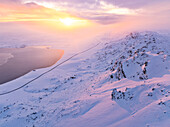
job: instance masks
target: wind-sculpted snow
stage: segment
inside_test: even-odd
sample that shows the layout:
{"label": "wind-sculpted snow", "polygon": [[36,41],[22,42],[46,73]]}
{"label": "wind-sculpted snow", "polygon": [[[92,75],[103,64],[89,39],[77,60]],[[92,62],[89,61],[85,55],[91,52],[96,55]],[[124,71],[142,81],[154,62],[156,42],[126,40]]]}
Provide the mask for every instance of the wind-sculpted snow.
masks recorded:
{"label": "wind-sculpted snow", "polygon": [[[11,94],[3,96],[0,96],[0,126],[3,127],[71,127],[118,127],[161,127],[168,127],[170,124],[169,120],[170,118],[170,71],[170,41],[168,36],[167,36],[152,32],[144,32],[140,33],[131,33],[124,38],[117,41],[107,40],[107,43],[103,43],[97,50],[95,49],[72,59],[47,75],[33,82],[24,88]],[[44,69],[37,70],[16,80],[1,86],[1,91],[5,91],[11,87],[17,87],[22,83],[31,79],[43,71]]]}

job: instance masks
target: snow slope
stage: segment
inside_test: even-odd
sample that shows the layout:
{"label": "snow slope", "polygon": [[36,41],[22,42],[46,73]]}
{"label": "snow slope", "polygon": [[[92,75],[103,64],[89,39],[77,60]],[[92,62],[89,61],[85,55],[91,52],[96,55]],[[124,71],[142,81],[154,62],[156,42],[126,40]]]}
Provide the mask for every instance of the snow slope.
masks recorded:
{"label": "snow slope", "polygon": [[[53,71],[23,88],[13,93],[2,96],[0,96],[0,126],[3,127],[79,127],[127,127],[168,127],[170,124],[170,68],[170,37],[154,32],[137,32],[135,33],[131,33],[124,38],[117,41],[108,40],[92,50],[75,57],[66,63],[60,66]],[[0,86],[0,93],[7,91],[21,85],[49,68],[45,68],[32,72],[16,80]]]}

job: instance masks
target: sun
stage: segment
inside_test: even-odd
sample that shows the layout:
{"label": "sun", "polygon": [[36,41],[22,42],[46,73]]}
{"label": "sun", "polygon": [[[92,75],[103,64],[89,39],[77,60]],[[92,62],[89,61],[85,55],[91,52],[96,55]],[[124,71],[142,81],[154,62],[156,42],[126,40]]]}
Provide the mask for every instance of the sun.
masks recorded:
{"label": "sun", "polygon": [[59,18],[59,22],[60,22],[66,26],[70,28],[71,27],[80,27],[88,25],[89,23],[87,20],[73,17],[68,17],[64,18]]}
{"label": "sun", "polygon": [[70,18],[60,18],[59,21],[64,24],[64,25],[69,26],[76,24],[78,21],[76,19]]}

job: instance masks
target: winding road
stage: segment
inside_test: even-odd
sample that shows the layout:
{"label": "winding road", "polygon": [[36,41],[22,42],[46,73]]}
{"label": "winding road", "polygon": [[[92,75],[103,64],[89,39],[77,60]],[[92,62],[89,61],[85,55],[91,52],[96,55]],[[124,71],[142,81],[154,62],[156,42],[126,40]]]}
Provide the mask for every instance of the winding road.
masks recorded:
{"label": "winding road", "polygon": [[28,85],[38,79],[50,72],[57,68],[57,67],[62,65],[63,64],[67,62],[71,59],[86,52],[87,52],[92,49],[96,47],[102,43],[100,42],[95,45],[83,51],[79,52],[75,54],[63,61],[52,68],[46,71],[33,79],[22,85],[21,86],[9,91],[2,93],[0,93],[0,96],[12,93]]}

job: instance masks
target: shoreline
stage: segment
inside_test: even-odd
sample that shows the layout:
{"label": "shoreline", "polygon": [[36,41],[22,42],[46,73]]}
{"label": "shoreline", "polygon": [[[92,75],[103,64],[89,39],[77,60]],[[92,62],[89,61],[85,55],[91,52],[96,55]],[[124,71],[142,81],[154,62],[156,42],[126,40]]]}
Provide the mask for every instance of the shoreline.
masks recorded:
{"label": "shoreline", "polygon": [[[64,50],[55,49],[36,47],[27,47],[23,48],[0,48],[0,85],[1,85],[8,82],[18,78],[32,71],[37,69],[49,67],[53,65],[60,59],[61,59],[64,53]],[[4,59],[1,59],[2,58]]]}

